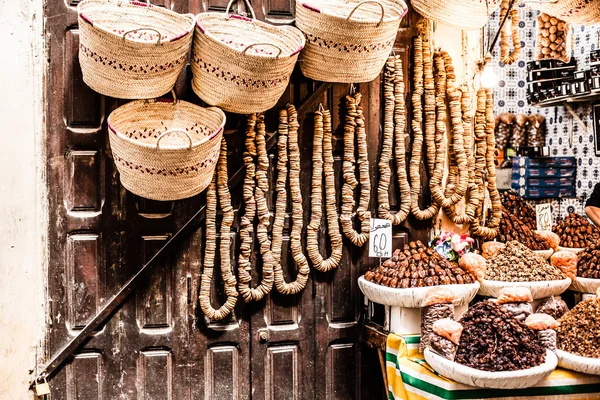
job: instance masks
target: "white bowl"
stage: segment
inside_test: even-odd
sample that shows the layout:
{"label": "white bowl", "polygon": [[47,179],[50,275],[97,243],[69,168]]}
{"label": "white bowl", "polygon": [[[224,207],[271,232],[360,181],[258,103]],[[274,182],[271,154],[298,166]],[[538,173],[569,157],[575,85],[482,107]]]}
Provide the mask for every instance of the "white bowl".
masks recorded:
{"label": "white bowl", "polygon": [[552,249],[548,249],[550,250],[533,250],[534,253],[539,256],[547,260],[550,259],[555,250]]}
{"label": "white bowl", "polygon": [[586,249],[584,248],[574,248],[560,247],[559,246],[558,251],[569,251],[577,254],[578,253],[579,253]]}
{"label": "white bowl", "polygon": [[368,281],[362,275],[358,280],[359,288],[366,297],[373,302],[389,306],[394,306],[408,308],[420,308],[424,297],[429,290],[435,287],[441,287],[446,288],[454,292],[456,299],[453,305],[458,306],[467,304],[475,297],[480,286],[478,282],[470,284],[456,284],[402,289],[391,288]]}
{"label": "white bowl", "polygon": [[507,287],[526,287],[530,289],[532,296],[534,300],[559,295],[568,289],[571,284],[571,280],[568,278],[562,280],[531,282],[510,282],[491,280],[482,280],[479,295],[497,298],[500,289]]}
{"label": "white bowl", "polygon": [[468,367],[446,359],[429,348],[423,353],[428,364],[438,373],[445,377],[460,383],[472,386],[484,388],[505,389],[516,389],[527,388],[533,386],[550,375],[557,365],[558,361],[557,356],[549,350],[546,351],[546,358],[544,363],[538,366],[523,370],[494,372],[484,371]]}
{"label": "white bowl", "polygon": [[580,356],[557,349],[556,353],[558,357],[558,365],[563,368],[571,370],[582,373],[594,375],[600,375],[600,358],[592,358],[584,357]]}
{"label": "white bowl", "polygon": [[576,277],[575,281],[573,281],[569,289],[578,292],[583,293],[596,294],[597,289],[600,287],[600,279],[594,279],[588,278]]}

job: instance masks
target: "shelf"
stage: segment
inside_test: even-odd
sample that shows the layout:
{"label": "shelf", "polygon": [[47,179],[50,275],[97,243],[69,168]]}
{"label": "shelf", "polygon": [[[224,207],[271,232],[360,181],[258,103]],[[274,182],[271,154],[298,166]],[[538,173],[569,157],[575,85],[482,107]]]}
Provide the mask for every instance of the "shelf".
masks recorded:
{"label": "shelf", "polygon": [[538,108],[552,107],[561,106],[567,103],[573,103],[590,102],[596,100],[600,100],[600,91],[596,91],[589,94],[578,96],[569,96],[551,99],[552,100],[546,100],[535,104],[531,104],[531,106]]}

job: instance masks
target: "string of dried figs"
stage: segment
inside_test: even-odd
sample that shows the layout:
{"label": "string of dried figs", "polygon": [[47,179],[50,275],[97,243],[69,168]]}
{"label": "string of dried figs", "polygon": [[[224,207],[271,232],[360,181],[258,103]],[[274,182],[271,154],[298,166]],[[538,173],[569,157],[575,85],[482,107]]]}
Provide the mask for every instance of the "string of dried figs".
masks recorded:
{"label": "string of dried figs", "polygon": [[[257,170],[254,158],[257,156],[257,135],[256,128],[259,116],[253,114],[248,117],[246,133],[245,148],[243,155],[246,172],[242,189],[245,211],[240,221],[240,252],[238,260],[238,289],[245,301],[258,301],[271,291],[274,279],[273,274],[273,267],[269,252],[265,249],[263,232],[264,224],[264,219],[260,219],[259,225],[261,234],[259,240],[263,257],[262,280],[256,288],[251,288],[252,256],[254,229],[254,222],[257,212],[257,203],[255,195]],[[264,134],[264,118],[261,114],[260,119],[263,124],[259,129],[259,136]]]}
{"label": "string of dried figs", "polygon": [[559,235],[560,239],[560,245],[569,248],[586,248],[600,241],[600,229],[592,224],[584,217],[575,213],[569,213],[566,217],[553,226],[553,232]]}
{"label": "string of dried figs", "polygon": [[[274,278],[276,290],[285,295],[296,294],[303,290],[306,285],[310,271],[310,267],[302,249],[303,209],[300,182],[300,152],[298,142],[298,131],[299,127],[297,111],[293,105],[288,105],[287,109],[280,111],[278,151],[277,177],[276,190],[277,194],[276,203],[276,213],[274,219],[272,246],[271,251],[274,262]],[[285,281],[282,266],[282,248],[283,228],[288,200],[286,185],[288,174],[287,165],[289,161],[289,182],[292,210],[292,228],[290,236],[290,244],[292,256],[298,268],[296,279],[289,283]]]}
{"label": "string of dried figs", "polygon": [[395,288],[408,288],[455,284],[468,284],[473,283],[477,280],[469,273],[460,268],[457,264],[449,261],[443,257],[433,249],[427,247],[420,241],[406,243],[402,248],[396,249],[391,258],[387,260],[380,266],[371,269],[365,273],[365,280],[385,286]]}
{"label": "string of dried figs", "polygon": [[557,347],[564,351],[584,357],[600,358],[600,301],[596,298],[592,298],[579,303],[559,319],[560,326],[556,328],[557,336]]}
{"label": "string of dried figs", "polygon": [[[503,21],[507,14],[509,14],[508,18],[510,18],[511,22],[510,24],[506,24],[501,31],[500,56],[500,61],[507,65],[511,65],[519,58],[521,49],[521,43],[518,30],[520,19],[518,9],[513,6],[509,11],[510,5],[510,0],[502,0],[500,11],[500,21]],[[513,46],[513,50],[511,53],[509,39],[512,39]],[[508,31],[510,26],[510,36]]]}
{"label": "string of dried figs", "polygon": [[[428,28],[428,24],[422,20],[420,23],[426,25],[420,30],[420,34],[414,40],[414,57],[413,80],[414,89],[412,95],[413,117],[411,125],[413,132],[413,138],[412,151],[409,170],[411,190],[411,212],[417,219],[422,220],[429,219],[438,214],[439,206],[436,202],[432,200],[432,204],[425,210],[421,210],[419,204],[419,199],[421,191],[421,184],[420,167],[422,158],[423,142],[423,102],[422,98],[425,93],[425,88],[423,79],[425,62],[424,59],[425,49],[430,49]],[[427,101],[427,111],[431,112],[429,103],[430,97],[428,94]],[[426,125],[426,131],[431,133],[431,125]],[[430,81],[426,84],[430,87]],[[428,66],[432,64],[427,62]]]}
{"label": "string of dried figs", "polygon": [[[343,233],[356,246],[361,247],[368,241],[370,230],[370,217],[369,204],[371,187],[369,173],[365,125],[362,106],[360,106],[361,94],[356,92],[353,96],[346,96],[346,112],[344,131],[344,153],[343,170],[344,184],[342,188],[342,205],[340,219]],[[353,210],[355,203],[354,192],[359,183],[356,178],[355,171],[356,163],[359,168],[360,192],[359,202],[356,212],[361,225],[360,233],[355,230],[353,224]],[[356,136],[358,158],[356,160],[354,141]]]}
{"label": "string of dried figs", "polygon": [[600,242],[596,242],[589,246],[584,250],[578,254],[577,269],[577,276],[585,278],[596,279],[600,279]]}
{"label": "string of dried figs", "polygon": [[543,258],[539,256],[519,242],[513,241],[507,243],[505,248],[501,249],[495,257],[487,260],[487,266],[485,279],[490,280],[510,282],[523,282],[546,281],[566,279],[561,270],[551,265]]}
{"label": "string of dried figs", "polygon": [[[382,146],[379,165],[380,178],[378,188],[379,218],[391,220],[393,225],[399,225],[406,219],[410,211],[410,200],[411,194],[406,169],[406,160],[405,156],[406,150],[405,137],[406,115],[406,109],[404,97],[404,89],[403,66],[400,56],[392,56],[387,59],[384,75],[384,124]],[[392,150],[394,150],[393,158],[396,162],[398,181],[400,192],[400,210],[395,213],[390,212],[389,195],[389,186],[391,178],[390,160],[392,159]]]}
{"label": "string of dried figs", "polygon": [[489,301],[482,301],[469,308],[458,322],[462,324],[463,330],[456,356],[456,362],[472,368],[487,371],[511,371],[527,369],[540,365],[545,361],[546,350],[537,337],[536,333],[527,327],[524,323],[517,320],[509,313],[503,310],[500,306]]}
{"label": "string of dried figs", "polygon": [[[314,115],[313,158],[313,167],[311,201],[311,219],[307,228],[307,253],[315,268],[322,272],[326,272],[337,267],[341,261],[343,244],[340,232],[336,202],[336,196],[332,142],[332,124],[329,110],[318,110]],[[319,248],[319,232],[322,218],[323,180],[323,174],[325,178],[325,203],[328,229],[332,251],[330,258],[324,259]]]}
{"label": "string of dried figs", "polygon": [[[232,312],[237,302],[238,292],[236,288],[237,281],[231,267],[231,228],[234,216],[228,184],[227,153],[227,145],[224,137],[221,143],[221,151],[215,172],[206,194],[206,240],[200,288],[199,302],[202,310],[206,317],[212,320],[222,320]],[[220,234],[220,256],[221,272],[227,298],[225,303],[218,310],[212,307],[210,297],[214,269],[216,246],[216,240],[217,194],[223,215]]]}

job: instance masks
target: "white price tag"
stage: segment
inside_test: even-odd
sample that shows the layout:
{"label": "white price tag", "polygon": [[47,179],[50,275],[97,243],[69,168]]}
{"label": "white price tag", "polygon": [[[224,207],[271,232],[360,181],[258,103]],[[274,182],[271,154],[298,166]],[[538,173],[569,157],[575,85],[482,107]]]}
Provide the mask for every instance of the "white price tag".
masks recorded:
{"label": "white price tag", "polygon": [[536,207],[536,213],[537,231],[552,231],[552,204],[537,204]]}
{"label": "white price tag", "polygon": [[392,254],[392,226],[390,220],[380,219],[370,219],[370,226],[369,249],[369,257],[384,258],[390,258]]}

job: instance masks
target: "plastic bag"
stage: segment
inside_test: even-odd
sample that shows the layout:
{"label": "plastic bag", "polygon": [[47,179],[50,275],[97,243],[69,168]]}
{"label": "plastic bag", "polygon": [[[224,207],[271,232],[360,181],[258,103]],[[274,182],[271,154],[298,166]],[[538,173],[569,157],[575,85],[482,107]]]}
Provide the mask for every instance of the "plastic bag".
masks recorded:
{"label": "plastic bag", "polygon": [[530,303],[508,303],[506,304],[502,304],[502,308],[506,311],[513,315],[514,318],[520,321],[525,321],[527,317],[528,317],[533,313],[533,309]]}
{"label": "plastic bag", "polygon": [[460,337],[463,330],[463,326],[458,322],[452,319],[446,318],[435,321],[432,327],[433,332],[451,341],[457,345],[459,345]]}
{"label": "plastic bag", "polygon": [[525,303],[533,301],[533,298],[530,289],[526,287],[522,287],[505,287],[499,290],[497,300],[498,304],[513,303]]}
{"label": "plastic bag", "polygon": [[550,260],[552,265],[560,269],[565,275],[573,280],[576,278],[577,273],[577,269],[578,257],[575,253],[568,251],[558,251],[552,255]]}
{"label": "plastic bag", "polygon": [[560,238],[556,233],[548,231],[536,231],[536,233],[550,245],[550,248],[556,251],[558,248],[560,244]]}
{"label": "plastic bag", "polygon": [[421,333],[420,348],[422,352],[430,344],[430,337],[433,332],[433,324],[438,320],[446,318],[454,319],[454,306],[452,302],[448,304],[435,304],[421,308]]}
{"label": "plastic bag", "polygon": [[543,313],[536,313],[530,315],[526,318],[525,323],[530,329],[537,331],[551,329],[556,329],[560,325],[558,321],[551,316],[547,314]]}
{"label": "plastic bag", "polygon": [[552,351],[556,351],[557,345],[557,332],[551,328],[546,330],[538,331],[537,334],[538,338],[543,346]]}
{"label": "plastic bag", "polygon": [[499,242],[484,242],[481,247],[483,257],[487,259],[495,257],[498,253],[499,252],[506,247],[506,244]]}
{"label": "plastic bag", "polygon": [[468,253],[459,258],[459,266],[464,270],[472,274],[479,282],[485,278],[486,270],[486,261],[484,257],[478,254],[474,253]]}
{"label": "plastic bag", "polygon": [[454,361],[458,347],[456,344],[446,338],[441,336],[434,333],[431,335],[430,346],[431,348],[442,356],[451,361]]}
{"label": "plastic bag", "polygon": [[565,302],[559,297],[550,297],[539,304],[536,310],[536,313],[543,313],[547,314],[551,316],[557,320],[569,311],[567,306]]}
{"label": "plastic bag", "polygon": [[441,287],[435,287],[426,292],[422,302],[422,307],[430,306],[435,304],[439,304],[452,303],[456,298],[455,294],[449,289]]}
{"label": "plastic bag", "polygon": [[527,147],[541,147],[545,145],[546,130],[546,126],[545,117],[539,114],[533,114],[529,116],[529,121],[527,131]]}
{"label": "plastic bag", "polygon": [[536,60],[548,59],[559,60],[569,64],[573,47],[573,37],[571,24],[557,18],[544,13],[542,13],[538,16],[537,23],[537,37]]}
{"label": "plastic bag", "polygon": [[529,121],[527,115],[521,114],[517,114],[515,117],[512,129],[512,133],[510,141],[509,140],[510,147],[515,148],[522,147],[526,146],[527,142],[527,125]]}
{"label": "plastic bag", "polygon": [[514,115],[510,113],[502,113],[496,117],[495,137],[496,139],[496,148],[501,149],[505,149],[509,142],[510,138],[512,134],[512,124],[514,119]]}

